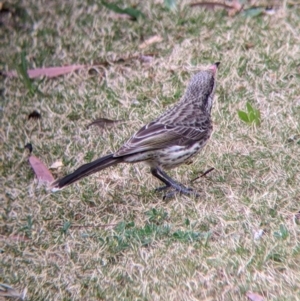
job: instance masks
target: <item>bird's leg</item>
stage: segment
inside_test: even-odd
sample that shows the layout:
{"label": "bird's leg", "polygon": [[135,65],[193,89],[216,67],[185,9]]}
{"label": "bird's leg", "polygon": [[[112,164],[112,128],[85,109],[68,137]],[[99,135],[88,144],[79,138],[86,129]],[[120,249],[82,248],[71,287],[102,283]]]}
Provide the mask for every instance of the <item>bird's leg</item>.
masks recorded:
{"label": "bird's leg", "polygon": [[165,199],[167,197],[172,197],[176,192],[181,193],[187,195],[194,195],[198,196],[198,194],[190,188],[188,188],[178,183],[169,176],[163,171],[159,168],[151,168],[151,172],[153,176],[154,176],[167,185],[156,189],[156,191],[161,191],[172,187],[175,191],[170,192],[165,195]]}
{"label": "bird's leg", "polygon": [[159,192],[170,188],[172,186],[168,185],[163,186],[159,187],[158,187],[154,190],[157,192]]}

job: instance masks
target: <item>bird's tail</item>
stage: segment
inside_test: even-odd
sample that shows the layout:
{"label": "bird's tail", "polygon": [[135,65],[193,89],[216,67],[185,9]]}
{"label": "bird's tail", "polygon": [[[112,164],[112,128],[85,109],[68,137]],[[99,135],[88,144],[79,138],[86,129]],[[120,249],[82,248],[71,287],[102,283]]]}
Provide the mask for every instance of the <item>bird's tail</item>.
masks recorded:
{"label": "bird's tail", "polygon": [[64,177],[53,182],[51,186],[54,188],[61,188],[65,186],[69,185],[81,179],[82,178],[99,171],[108,167],[119,163],[122,162],[122,158],[114,158],[112,154],[106,156],[81,166],[76,170],[72,173]]}

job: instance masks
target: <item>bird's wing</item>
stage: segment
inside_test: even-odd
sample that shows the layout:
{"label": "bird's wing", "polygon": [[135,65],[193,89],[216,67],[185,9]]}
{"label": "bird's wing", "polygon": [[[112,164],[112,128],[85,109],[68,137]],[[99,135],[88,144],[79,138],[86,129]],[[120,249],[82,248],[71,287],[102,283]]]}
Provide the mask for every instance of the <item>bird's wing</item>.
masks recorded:
{"label": "bird's wing", "polygon": [[114,155],[114,157],[117,157],[141,152],[154,150],[164,148],[170,146],[176,145],[181,146],[185,145],[192,144],[196,141],[201,140],[207,133],[208,128],[202,128],[178,125],[165,125],[154,122],[148,124],[143,127],[124,144]]}

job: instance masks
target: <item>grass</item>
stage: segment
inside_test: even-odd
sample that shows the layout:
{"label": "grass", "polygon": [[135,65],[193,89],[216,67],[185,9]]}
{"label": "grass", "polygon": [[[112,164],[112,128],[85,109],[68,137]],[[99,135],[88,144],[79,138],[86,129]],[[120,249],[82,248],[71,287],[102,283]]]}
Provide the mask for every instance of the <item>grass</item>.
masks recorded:
{"label": "grass", "polygon": [[[185,2],[179,3],[179,11],[171,12],[158,3],[148,2],[137,6],[146,16],[135,21],[117,19],[97,1],[52,1],[48,4],[30,0],[8,5],[14,13],[1,25],[2,44],[0,62],[2,70],[12,70],[21,64],[24,52],[28,68],[74,64],[90,65],[109,62],[93,71],[86,69],[59,78],[27,81],[22,77],[1,79],[1,132],[0,257],[0,282],[8,284],[20,292],[27,290],[26,300],[247,300],[246,293],[252,291],[264,296],[266,300],[299,300],[300,230],[299,226],[300,176],[300,50],[299,6],[287,0],[275,15],[263,15],[250,19],[240,15],[230,17],[223,11],[212,12],[186,6]],[[153,191],[159,184],[142,164],[118,166],[98,173],[57,193],[53,193],[37,185],[23,146],[30,141],[33,146],[33,153],[49,166],[59,159],[65,164],[61,170],[52,170],[55,178],[64,175],[82,164],[115,150],[143,124],[153,119],[181,96],[191,75],[198,69],[217,61],[221,61],[213,113],[214,133],[208,145],[191,165],[185,165],[171,171],[172,176],[187,185],[191,185],[202,194],[198,199],[180,196],[165,201]],[[244,110],[247,102],[260,111],[262,124],[256,126],[243,123],[238,116],[238,110]],[[109,129],[86,126],[96,117],[127,120]],[[138,49],[143,40],[158,33],[164,40],[143,50]],[[150,65],[128,57],[140,54],[156,54]],[[41,120],[28,120],[26,116],[35,109],[42,114]],[[192,183],[192,179],[212,167],[214,171]],[[261,229],[262,237],[254,239]]]}

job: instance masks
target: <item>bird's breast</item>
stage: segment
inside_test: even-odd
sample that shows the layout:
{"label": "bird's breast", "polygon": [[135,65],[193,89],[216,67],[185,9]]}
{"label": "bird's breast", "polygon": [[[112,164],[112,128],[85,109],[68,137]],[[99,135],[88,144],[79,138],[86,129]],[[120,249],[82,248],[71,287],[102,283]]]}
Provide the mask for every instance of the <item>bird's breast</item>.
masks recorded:
{"label": "bird's breast", "polygon": [[176,146],[176,145],[163,149],[160,150],[157,156],[157,161],[159,162],[159,166],[164,167],[162,168],[170,169],[175,167],[186,162],[187,161],[201,150],[206,143],[207,139],[206,141],[202,140],[204,141],[198,141],[193,144],[189,145],[181,146]]}

